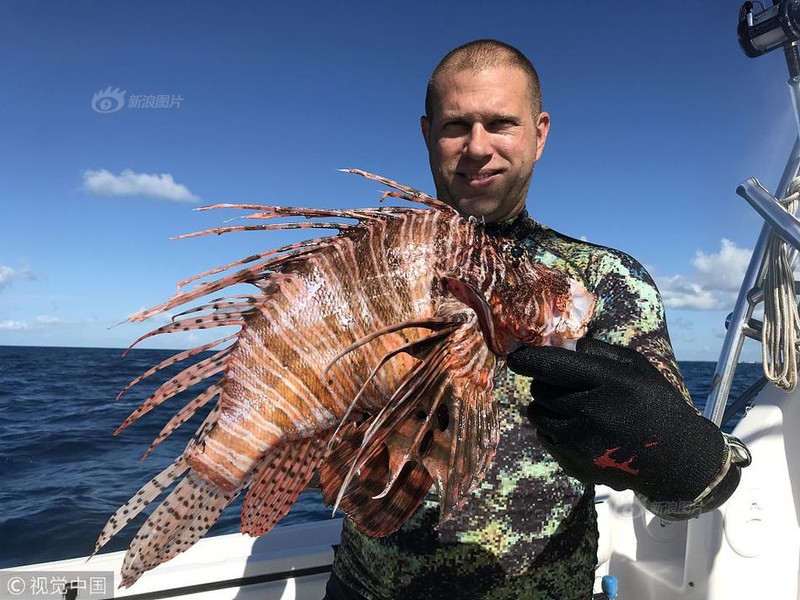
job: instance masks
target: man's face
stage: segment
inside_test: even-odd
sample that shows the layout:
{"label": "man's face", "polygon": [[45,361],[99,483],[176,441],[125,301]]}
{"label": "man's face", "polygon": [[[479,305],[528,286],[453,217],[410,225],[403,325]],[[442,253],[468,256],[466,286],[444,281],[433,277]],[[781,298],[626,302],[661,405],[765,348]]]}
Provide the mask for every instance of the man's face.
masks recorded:
{"label": "man's face", "polygon": [[519,213],[524,207],[535,161],[541,156],[549,127],[549,115],[544,112],[534,116],[527,77],[522,70],[512,66],[501,66],[475,72],[468,70],[443,72],[438,81],[438,101],[430,118],[422,117],[421,124],[438,198],[465,215],[482,218],[487,222],[499,222],[507,220]]}

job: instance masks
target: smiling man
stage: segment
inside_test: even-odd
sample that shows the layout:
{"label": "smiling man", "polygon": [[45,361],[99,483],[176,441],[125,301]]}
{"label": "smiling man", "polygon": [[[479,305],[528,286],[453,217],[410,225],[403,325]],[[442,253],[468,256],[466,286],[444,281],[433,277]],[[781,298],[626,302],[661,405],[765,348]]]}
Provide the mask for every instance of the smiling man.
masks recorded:
{"label": "smiling man", "polygon": [[367,538],[346,520],[325,598],[384,600],[458,599],[507,600],[574,600],[591,598],[597,549],[597,533],[593,483],[634,490],[651,509],[665,518],[687,518],[719,506],[734,490],[749,456],[740,441],[726,436],[694,409],[669,342],[662,303],[652,280],[639,263],[624,253],[572,239],[532,220],[525,207],[533,169],[545,146],[551,118],[542,109],[538,75],[526,57],[513,47],[493,40],[479,40],[450,51],[436,68],[430,80],[421,127],[438,196],[465,216],[481,219],[490,234],[516,239],[515,254],[563,271],[595,293],[598,301],[585,338],[577,343],[577,351],[548,347],[521,348],[509,356],[510,369],[494,382],[500,436],[495,461],[481,483],[454,518],[438,526],[439,508],[432,496],[396,534],[378,539]]}
{"label": "smiling man", "polygon": [[549,114],[542,112],[537,74],[530,65],[498,62],[491,67],[484,64],[479,70],[475,68],[475,57],[468,61],[468,54],[456,54],[443,60],[432,76],[426,99],[426,115],[421,118],[422,133],[429,153],[429,159],[438,197],[458,210],[461,214],[479,217],[490,223],[508,221],[524,209],[535,161],[539,159],[544,148],[550,123]]}

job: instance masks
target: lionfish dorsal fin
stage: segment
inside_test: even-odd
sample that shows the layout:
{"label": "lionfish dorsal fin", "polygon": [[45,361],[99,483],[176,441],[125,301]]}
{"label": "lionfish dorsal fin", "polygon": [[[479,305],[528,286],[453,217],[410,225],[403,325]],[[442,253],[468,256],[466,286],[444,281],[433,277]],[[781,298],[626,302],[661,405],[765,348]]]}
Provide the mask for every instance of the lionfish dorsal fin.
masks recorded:
{"label": "lionfish dorsal fin", "polygon": [[383,197],[392,196],[398,197],[413,202],[421,203],[431,207],[437,210],[455,213],[454,209],[442,201],[432,197],[427,194],[416,189],[379,175],[355,168],[341,169],[342,173],[343,172],[359,175],[367,179],[379,182],[401,193],[385,193]]}

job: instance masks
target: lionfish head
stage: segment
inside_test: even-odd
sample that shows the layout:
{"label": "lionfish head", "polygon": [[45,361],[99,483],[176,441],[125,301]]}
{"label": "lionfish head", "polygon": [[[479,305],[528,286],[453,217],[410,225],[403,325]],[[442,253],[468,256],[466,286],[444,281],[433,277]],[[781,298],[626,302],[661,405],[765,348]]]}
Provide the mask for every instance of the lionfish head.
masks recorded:
{"label": "lionfish head", "polygon": [[487,345],[497,356],[505,356],[523,345],[549,345],[573,348],[578,339],[584,336],[595,306],[596,298],[583,284],[564,273],[531,260],[524,251],[519,253],[517,244],[506,244],[504,240],[495,247],[486,249],[492,260],[484,262],[494,267],[491,271],[482,273],[482,277],[449,274],[442,278],[445,289],[451,294],[474,310],[477,315]]}

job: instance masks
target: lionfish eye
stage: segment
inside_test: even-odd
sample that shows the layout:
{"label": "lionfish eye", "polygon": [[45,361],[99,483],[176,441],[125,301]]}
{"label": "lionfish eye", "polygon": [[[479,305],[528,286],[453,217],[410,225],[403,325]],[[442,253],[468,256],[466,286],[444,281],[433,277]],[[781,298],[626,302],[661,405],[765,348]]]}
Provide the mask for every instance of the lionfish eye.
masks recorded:
{"label": "lionfish eye", "polygon": [[516,258],[520,258],[524,253],[524,249],[520,246],[519,245],[515,245],[510,249],[510,253],[512,257]]}

